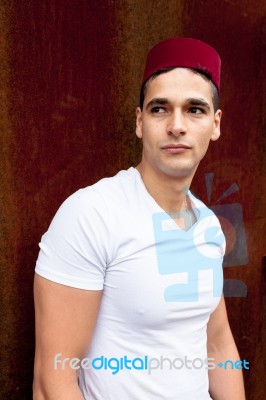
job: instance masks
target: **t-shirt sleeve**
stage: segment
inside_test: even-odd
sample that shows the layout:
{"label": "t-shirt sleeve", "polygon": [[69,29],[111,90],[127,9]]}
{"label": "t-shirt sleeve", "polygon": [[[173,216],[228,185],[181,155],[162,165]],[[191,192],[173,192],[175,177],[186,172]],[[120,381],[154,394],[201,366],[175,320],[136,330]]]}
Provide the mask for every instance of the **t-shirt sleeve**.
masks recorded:
{"label": "t-shirt sleeve", "polygon": [[66,200],[59,209],[54,218],[47,232],[43,235],[40,245],[40,250],[35,269],[36,273],[54,282],[81,289],[94,290],[102,290],[108,257],[107,250],[108,243],[107,230],[105,225],[106,219],[103,214],[104,208],[101,204],[101,198],[93,193],[88,188],[80,190]]}

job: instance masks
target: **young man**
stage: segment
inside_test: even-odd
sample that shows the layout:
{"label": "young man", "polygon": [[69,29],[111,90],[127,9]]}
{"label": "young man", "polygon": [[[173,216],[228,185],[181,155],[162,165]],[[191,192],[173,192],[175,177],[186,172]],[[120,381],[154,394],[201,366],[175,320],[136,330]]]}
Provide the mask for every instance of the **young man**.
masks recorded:
{"label": "young man", "polygon": [[228,359],[236,361],[239,357],[228,322],[222,291],[222,259],[224,252],[224,238],[218,221],[214,214],[188,190],[199,163],[206,153],[210,140],[216,141],[220,135],[221,112],[217,103],[220,81],[220,58],[214,49],[201,41],[185,38],[175,38],[160,43],[149,52],[144,73],[140,104],[137,110],[136,133],[143,143],[142,161],[138,166],[118,173],[74,194],[61,206],[40,245],[41,251],[37,262],[35,279],[36,343],[34,400],[71,400],[86,399],[109,400],[160,400],[242,400],[245,398],[241,370],[217,367]]}

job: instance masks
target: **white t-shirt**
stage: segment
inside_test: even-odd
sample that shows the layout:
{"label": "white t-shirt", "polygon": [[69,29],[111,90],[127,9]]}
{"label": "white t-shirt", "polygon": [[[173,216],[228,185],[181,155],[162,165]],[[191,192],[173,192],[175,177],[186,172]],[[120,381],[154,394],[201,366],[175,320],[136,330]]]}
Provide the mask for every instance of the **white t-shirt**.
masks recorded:
{"label": "white t-shirt", "polygon": [[125,171],[120,171],[115,177],[103,179],[91,186],[80,190],[68,198],[59,209],[41,243],[36,269],[38,274],[52,281],[77,288],[89,290],[103,290],[103,296],[95,333],[88,353],[79,374],[79,384],[85,399],[110,400],[209,400],[206,340],[206,327],[210,316],[220,301],[223,283],[222,272],[222,258],[224,253],[225,241],[218,220],[209,209],[189,192],[197,222],[187,231],[180,229],[170,216],[164,212],[147,191],[138,171],[132,167]]}

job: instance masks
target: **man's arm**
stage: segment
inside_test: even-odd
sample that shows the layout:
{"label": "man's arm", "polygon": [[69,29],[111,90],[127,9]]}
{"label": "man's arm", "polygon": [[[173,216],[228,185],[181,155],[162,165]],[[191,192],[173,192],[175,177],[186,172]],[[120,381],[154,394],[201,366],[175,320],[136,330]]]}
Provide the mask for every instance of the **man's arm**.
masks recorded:
{"label": "man's arm", "polygon": [[81,360],[85,355],[91,340],[95,326],[101,299],[102,291],[76,289],[49,281],[36,274],[34,285],[35,310],[36,324],[36,347],[34,371],[33,396],[33,400],[82,400],[83,398],[77,383],[77,377],[78,369],[74,369],[77,365],[77,360],[72,361],[72,369],[69,360],[62,362],[66,358],[72,359],[77,358]]}
{"label": "man's arm", "polygon": [[218,362],[223,362],[229,359],[235,362],[235,361],[239,360],[239,356],[228,321],[224,298],[222,298],[218,306],[211,316],[208,325],[207,331],[208,341],[207,343],[208,347],[208,358],[214,358],[216,366],[214,370],[209,370],[210,394],[213,400],[245,400],[244,386],[243,381],[242,370],[232,369],[230,365],[226,369],[217,367]]}

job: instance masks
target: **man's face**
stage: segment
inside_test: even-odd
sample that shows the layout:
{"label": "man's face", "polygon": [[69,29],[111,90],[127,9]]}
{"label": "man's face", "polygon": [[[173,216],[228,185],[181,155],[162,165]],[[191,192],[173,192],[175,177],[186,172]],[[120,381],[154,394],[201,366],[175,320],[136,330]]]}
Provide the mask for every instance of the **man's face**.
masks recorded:
{"label": "man's face", "polygon": [[143,144],[142,165],[146,170],[150,170],[163,177],[193,177],[199,163],[206,153],[210,140],[216,141],[220,135],[220,129],[221,109],[214,113],[210,83],[201,76],[186,68],[177,68],[158,76],[148,84],[142,111],[137,107],[136,130],[137,137],[142,138]]}

